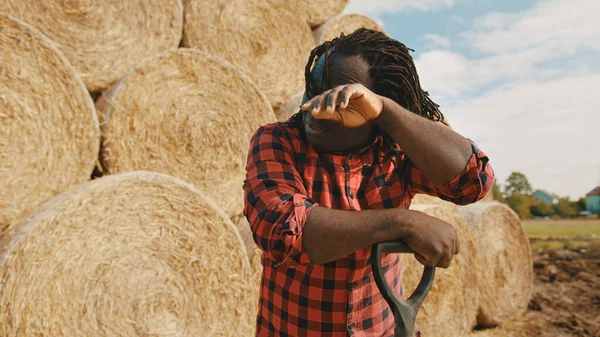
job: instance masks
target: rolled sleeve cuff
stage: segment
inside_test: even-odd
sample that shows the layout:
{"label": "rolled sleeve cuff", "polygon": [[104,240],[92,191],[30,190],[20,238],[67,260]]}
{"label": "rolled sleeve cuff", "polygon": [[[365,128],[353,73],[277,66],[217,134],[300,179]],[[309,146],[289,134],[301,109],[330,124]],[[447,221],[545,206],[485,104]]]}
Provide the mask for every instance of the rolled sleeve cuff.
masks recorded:
{"label": "rolled sleeve cuff", "polygon": [[491,188],[493,183],[494,175],[492,170],[488,163],[488,157],[482,152],[479,149],[474,142],[469,139],[472,149],[472,153],[464,169],[454,178],[444,186],[453,196],[460,196],[461,202],[463,204],[473,203],[483,198]]}
{"label": "rolled sleeve cuff", "polygon": [[284,224],[282,228],[281,239],[284,244],[285,254],[278,265],[294,266],[297,265],[308,265],[312,263],[303,245],[303,230],[310,213],[318,204],[313,202],[307,197],[305,195],[295,194],[293,197],[293,202],[294,208],[292,216]]}

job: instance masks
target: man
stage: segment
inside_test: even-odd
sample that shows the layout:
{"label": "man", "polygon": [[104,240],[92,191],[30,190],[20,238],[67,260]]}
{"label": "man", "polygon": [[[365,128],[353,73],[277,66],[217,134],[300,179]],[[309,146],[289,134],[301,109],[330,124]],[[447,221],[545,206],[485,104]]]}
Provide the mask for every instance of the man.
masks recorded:
{"label": "man", "polygon": [[[483,198],[492,186],[494,174],[486,156],[474,143],[442,125],[443,115],[422,89],[408,47],[374,30],[361,29],[315,48],[311,54],[306,69],[306,90],[301,111],[286,122],[269,124],[260,128],[252,138],[248,156],[244,212],[249,221],[255,241],[262,251],[263,269],[257,327],[257,336],[393,336],[393,315],[375,284],[370,263],[370,246],[388,240],[403,240],[416,252],[415,256],[423,265],[447,268],[460,249],[454,227],[440,220],[408,209],[413,196],[418,192],[434,195],[457,204],[469,204]],[[399,255],[391,254],[382,258],[387,281],[402,296]]]}

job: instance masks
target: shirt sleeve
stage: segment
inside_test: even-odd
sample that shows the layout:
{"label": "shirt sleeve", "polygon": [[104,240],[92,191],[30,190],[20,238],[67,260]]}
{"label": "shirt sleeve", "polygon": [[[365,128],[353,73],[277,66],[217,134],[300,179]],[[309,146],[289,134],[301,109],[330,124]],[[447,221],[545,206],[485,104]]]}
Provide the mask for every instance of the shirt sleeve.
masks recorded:
{"label": "shirt sleeve", "polygon": [[251,139],[246,169],[246,178],[244,184],[244,214],[249,221],[255,242],[266,255],[280,265],[294,266],[312,264],[302,244],[302,232],[310,212],[317,205],[308,196],[301,177],[295,166],[292,143],[277,124],[269,124],[260,128]]}
{"label": "shirt sleeve", "polygon": [[411,197],[419,193],[428,194],[459,205],[465,205],[474,203],[484,198],[491,189],[493,185],[494,177],[494,171],[489,163],[489,159],[485,153],[479,149],[473,141],[469,140],[472,150],[472,154],[463,170],[449,182],[441,186],[432,184],[408,158],[407,161],[405,177],[407,177],[407,187]]}

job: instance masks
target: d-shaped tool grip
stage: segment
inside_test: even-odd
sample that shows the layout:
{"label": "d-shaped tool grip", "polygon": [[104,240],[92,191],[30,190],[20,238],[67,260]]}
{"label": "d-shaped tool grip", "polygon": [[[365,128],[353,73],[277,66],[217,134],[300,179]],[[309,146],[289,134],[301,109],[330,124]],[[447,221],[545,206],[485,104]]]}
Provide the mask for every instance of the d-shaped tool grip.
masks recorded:
{"label": "d-shaped tool grip", "polygon": [[428,293],[432,285],[435,274],[435,268],[431,267],[425,267],[424,272],[419,284],[414,292],[406,301],[400,300],[390,287],[385,279],[384,272],[381,263],[381,253],[409,253],[414,254],[414,251],[402,241],[385,241],[372,246],[372,251],[371,260],[375,280],[380,292],[392,310],[395,321],[394,337],[415,337],[415,328],[416,316],[421,305]]}

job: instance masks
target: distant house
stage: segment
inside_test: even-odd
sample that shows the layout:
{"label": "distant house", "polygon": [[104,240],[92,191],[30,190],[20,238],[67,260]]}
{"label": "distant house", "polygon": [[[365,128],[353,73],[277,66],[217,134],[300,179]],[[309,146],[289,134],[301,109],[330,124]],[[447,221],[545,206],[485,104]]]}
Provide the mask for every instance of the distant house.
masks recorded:
{"label": "distant house", "polygon": [[600,212],[600,186],[598,186],[587,194],[586,195],[586,205],[587,211],[588,211],[592,214],[599,214]]}
{"label": "distant house", "polygon": [[533,194],[533,196],[536,200],[540,202],[544,202],[549,204],[553,204],[558,201],[557,200],[554,196],[547,192],[542,190],[536,190]]}

